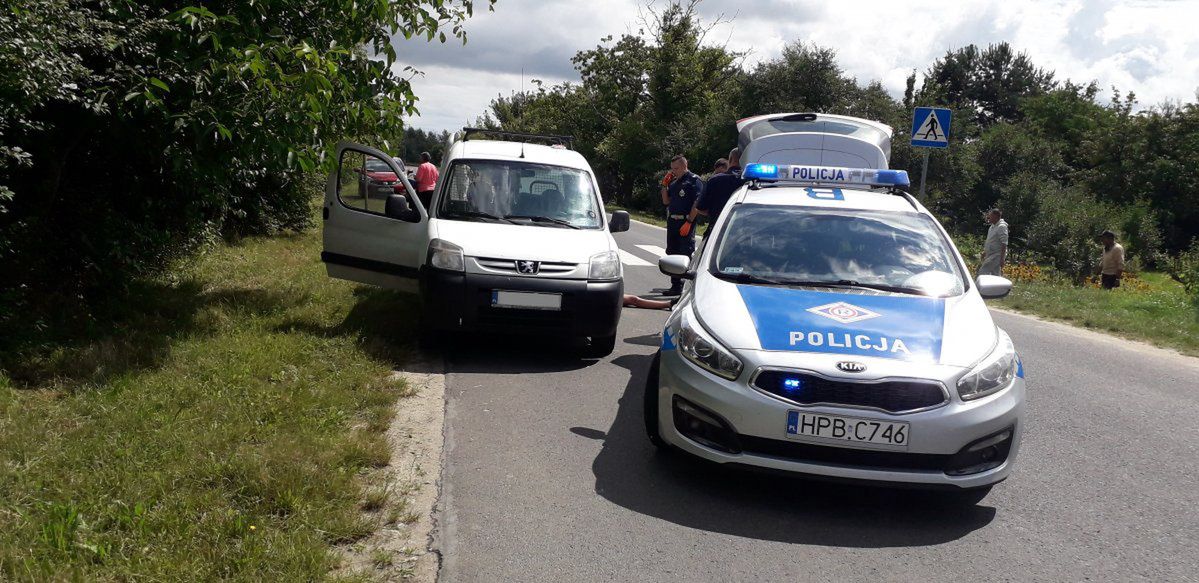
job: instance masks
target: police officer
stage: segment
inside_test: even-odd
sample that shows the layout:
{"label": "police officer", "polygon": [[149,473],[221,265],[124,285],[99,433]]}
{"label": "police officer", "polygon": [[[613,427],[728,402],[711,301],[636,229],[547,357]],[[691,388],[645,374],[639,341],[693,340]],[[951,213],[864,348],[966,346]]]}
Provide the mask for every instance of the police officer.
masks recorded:
{"label": "police officer", "polygon": [[726,170],[709,178],[693,209],[688,216],[688,220],[693,223],[700,214],[708,216],[708,224],[703,235],[706,237],[734,192],[744,184],[741,174],[740,159],[740,148],[733,148],[728,157],[728,166]]}
{"label": "police officer", "polygon": [[[694,220],[689,220],[695,203],[702,191],[702,182],[698,175],[689,171],[687,159],[681,155],[677,155],[672,158],[670,165],[671,169],[662,182],[661,198],[668,210],[666,251],[668,255],[683,255],[690,257],[694,250],[694,232],[691,228]],[[682,280],[677,277],[671,277],[671,286],[665,295],[680,295],[682,291]]]}

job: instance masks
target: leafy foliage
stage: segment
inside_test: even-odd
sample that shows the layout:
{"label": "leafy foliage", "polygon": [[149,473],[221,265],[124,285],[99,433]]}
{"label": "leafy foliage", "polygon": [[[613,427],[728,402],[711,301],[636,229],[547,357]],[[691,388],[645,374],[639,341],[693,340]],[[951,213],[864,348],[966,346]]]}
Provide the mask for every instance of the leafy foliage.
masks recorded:
{"label": "leafy foliage", "polygon": [[0,287],[0,301],[12,306],[35,302],[73,303],[120,292],[134,278],[153,274],[214,238],[301,228],[309,224],[311,191],[303,188],[306,175],[320,170],[332,145],[342,139],[400,135],[402,116],[414,112],[415,97],[406,78],[392,70],[396,55],[390,39],[396,34],[442,40],[463,35],[461,24],[474,8],[471,0],[292,0],[284,2],[139,2],[132,0],[29,0],[6,4],[0,23]]}

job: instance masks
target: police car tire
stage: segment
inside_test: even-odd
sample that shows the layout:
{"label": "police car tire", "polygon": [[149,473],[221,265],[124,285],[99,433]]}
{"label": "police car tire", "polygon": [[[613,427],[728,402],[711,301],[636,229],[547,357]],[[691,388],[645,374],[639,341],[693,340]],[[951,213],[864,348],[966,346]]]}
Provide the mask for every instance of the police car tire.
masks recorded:
{"label": "police car tire", "polygon": [[983,487],[957,491],[951,494],[951,502],[956,505],[967,506],[972,506],[977,504],[983,500],[991,491],[993,486],[989,485]]}
{"label": "police car tire", "polygon": [[648,439],[656,447],[661,450],[669,450],[669,445],[662,439],[659,426],[659,387],[660,351],[654,357],[647,375],[644,390],[643,412],[645,427]]}
{"label": "police car tire", "polygon": [[584,349],[584,355],[588,357],[599,358],[610,355],[614,350],[617,337],[615,334],[607,337],[592,337],[589,344]]}

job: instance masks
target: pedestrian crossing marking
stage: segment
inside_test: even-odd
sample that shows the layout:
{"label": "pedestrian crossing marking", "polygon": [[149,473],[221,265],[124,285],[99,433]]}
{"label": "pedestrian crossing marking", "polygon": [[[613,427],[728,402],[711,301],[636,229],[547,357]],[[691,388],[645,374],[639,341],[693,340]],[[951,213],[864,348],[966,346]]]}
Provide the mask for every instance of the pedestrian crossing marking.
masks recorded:
{"label": "pedestrian crossing marking", "polygon": [[637,245],[635,246],[659,258],[667,255],[666,250],[662,247],[655,246],[651,245]]}
{"label": "pedestrian crossing marking", "polygon": [[622,263],[628,266],[652,266],[653,264],[629,252],[619,248],[618,250]]}

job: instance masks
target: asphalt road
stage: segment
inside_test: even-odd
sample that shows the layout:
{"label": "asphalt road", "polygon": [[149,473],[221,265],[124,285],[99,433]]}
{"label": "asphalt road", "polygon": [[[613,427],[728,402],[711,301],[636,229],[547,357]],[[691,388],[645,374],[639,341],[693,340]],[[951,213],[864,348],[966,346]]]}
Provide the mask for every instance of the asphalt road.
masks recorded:
{"label": "asphalt road", "polygon": [[[641,414],[642,385],[666,312],[625,309],[616,353],[601,360],[578,360],[552,343],[535,345],[504,338],[484,338],[457,349],[448,359],[446,460],[439,536],[445,581],[657,581],[1132,580],[1175,581],[1199,579],[1199,361],[1072,328],[996,312],[997,322],[1011,334],[1024,361],[1031,396],[1029,426],[1014,475],[975,508],[940,505],[934,495],[820,483],[726,470],[703,463],[656,454],[644,435]],[[663,230],[636,223],[617,239],[626,254],[626,292],[645,294],[668,283],[656,268],[656,254],[664,242]]]}

